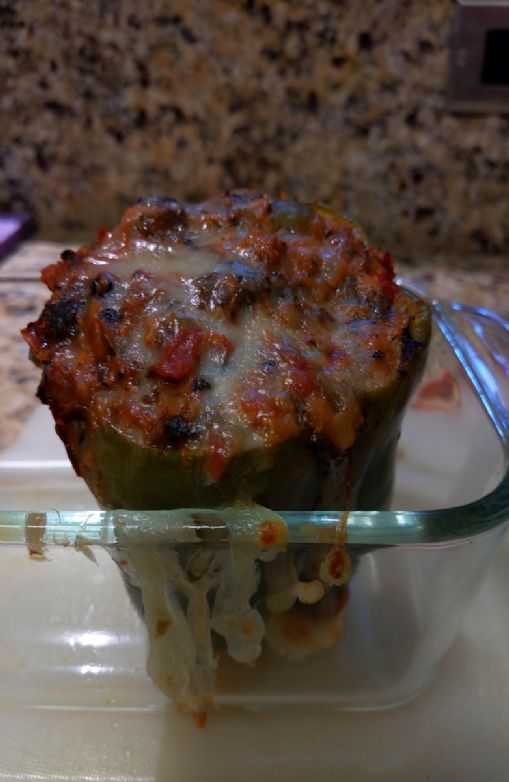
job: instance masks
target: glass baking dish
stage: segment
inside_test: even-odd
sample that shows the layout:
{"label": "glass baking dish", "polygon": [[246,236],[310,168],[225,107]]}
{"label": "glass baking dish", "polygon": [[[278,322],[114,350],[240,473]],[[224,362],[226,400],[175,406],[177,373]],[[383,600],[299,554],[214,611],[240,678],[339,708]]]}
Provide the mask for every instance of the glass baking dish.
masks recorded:
{"label": "glass baking dish", "polygon": [[[303,704],[353,710],[372,710],[398,705],[414,697],[430,683],[452,642],[509,523],[508,420],[509,379],[508,325],[493,314],[461,305],[434,302],[434,332],[425,374],[405,414],[398,452],[392,510],[348,513],[347,548],[353,566],[341,637],[336,644],[301,661],[289,662],[268,650],[250,667],[221,657],[217,677],[217,705],[256,708]],[[4,282],[0,287],[0,304],[3,309],[4,397],[2,404],[3,437],[0,460],[0,564],[0,624],[0,702],[4,704],[83,709],[148,710],[167,708],[167,700],[146,675],[147,636],[136,590],[127,589],[118,564],[129,541],[160,553],[192,546],[206,549],[207,543],[196,541],[196,517],[189,510],[161,512],[100,511],[85,485],[74,474],[45,408],[33,401],[38,372],[30,368],[18,331],[39,309],[45,294],[38,282]],[[289,532],[288,550],[296,552],[314,548],[326,554],[334,542],[343,511],[281,513]],[[215,546],[230,546],[219,511],[198,511],[214,518]],[[236,536],[236,546],[253,545],[250,524]]]}

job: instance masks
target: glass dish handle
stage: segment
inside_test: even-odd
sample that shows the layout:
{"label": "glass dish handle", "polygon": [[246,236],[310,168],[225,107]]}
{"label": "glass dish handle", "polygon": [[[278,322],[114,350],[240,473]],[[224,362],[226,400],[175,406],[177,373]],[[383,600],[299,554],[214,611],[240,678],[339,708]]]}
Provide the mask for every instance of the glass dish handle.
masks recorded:
{"label": "glass dish handle", "polygon": [[408,280],[399,278],[398,282],[410,291],[429,302],[433,309],[435,320],[447,339],[477,392],[504,445],[506,452],[509,452],[509,323],[501,317],[485,309],[455,302],[449,302],[435,298],[430,292]]}
{"label": "glass dish handle", "polygon": [[500,317],[486,310],[462,304],[432,301],[436,320],[440,325],[478,394],[487,413],[493,422],[506,448],[509,448],[509,323]]}

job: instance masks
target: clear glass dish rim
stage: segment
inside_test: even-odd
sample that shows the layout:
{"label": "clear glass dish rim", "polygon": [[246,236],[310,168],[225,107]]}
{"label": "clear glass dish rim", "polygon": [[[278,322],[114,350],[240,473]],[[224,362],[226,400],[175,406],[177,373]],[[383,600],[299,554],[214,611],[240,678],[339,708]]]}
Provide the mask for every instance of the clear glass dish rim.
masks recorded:
{"label": "clear glass dish rim", "polygon": [[[509,323],[487,310],[457,303],[447,303],[428,298],[433,310],[433,320],[452,349],[481,402],[502,445],[505,459],[505,473],[498,486],[486,495],[468,504],[444,509],[414,511],[402,510],[380,511],[349,511],[347,515],[347,538],[350,545],[377,546],[410,545],[449,545],[462,542],[509,524],[509,415],[505,402],[494,385],[493,373],[485,358],[459,330],[454,323],[454,316],[459,315],[494,326],[505,338],[509,338]],[[215,534],[226,509],[184,509],[166,511],[93,510],[71,511],[14,511],[0,510],[0,544],[14,543],[31,545],[35,540],[35,547],[51,545],[114,545],[122,542],[125,534],[138,534],[138,542],[154,544],[169,542],[178,526],[180,542],[196,542],[196,518],[213,515],[216,519]],[[338,527],[344,520],[346,511],[282,511],[278,514],[288,526],[289,543],[326,543],[335,541]],[[426,299],[425,292],[404,281],[407,288]],[[249,543],[255,530],[247,523],[244,538]],[[228,539],[228,530],[223,524],[225,544]]]}

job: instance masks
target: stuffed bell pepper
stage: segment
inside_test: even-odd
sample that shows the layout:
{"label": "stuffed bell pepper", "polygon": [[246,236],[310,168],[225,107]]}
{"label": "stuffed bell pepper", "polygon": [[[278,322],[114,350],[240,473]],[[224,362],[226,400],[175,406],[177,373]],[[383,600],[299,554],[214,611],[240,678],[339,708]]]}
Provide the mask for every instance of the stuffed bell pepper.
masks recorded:
{"label": "stuffed bell pepper", "polygon": [[[220,195],[200,204],[186,204],[170,198],[146,198],[127,210],[116,228],[100,231],[95,242],[76,251],[66,250],[59,261],[42,271],[51,296],[38,320],[23,329],[32,359],[43,369],[38,398],[49,406],[72,463],[104,508],[147,509],[231,508],[256,504],[273,510],[382,509],[390,498],[395,451],[403,410],[422,369],[430,333],[429,307],[396,284],[390,255],[368,245],[358,226],[320,204],[305,204],[242,191]],[[264,561],[263,547],[258,570],[250,572],[243,606],[248,613],[254,611],[254,594],[264,594],[256,648],[247,661],[256,658],[265,632],[268,642],[290,657],[303,656],[284,627],[291,622],[336,622],[344,604],[344,574],[327,585],[315,556],[281,553],[271,562]],[[205,708],[207,686],[196,678],[198,651],[195,645],[194,685],[189,674],[165,687],[180,704],[198,714]],[[212,560],[204,559],[208,618],[215,617],[214,636],[204,656],[213,670],[217,637],[229,638],[214,609],[225,588],[211,577]],[[142,562],[128,576],[132,584],[150,578],[151,567],[141,580]],[[187,560],[172,565],[187,572]],[[279,553],[286,541],[276,535]],[[327,645],[321,638],[310,650]]]}

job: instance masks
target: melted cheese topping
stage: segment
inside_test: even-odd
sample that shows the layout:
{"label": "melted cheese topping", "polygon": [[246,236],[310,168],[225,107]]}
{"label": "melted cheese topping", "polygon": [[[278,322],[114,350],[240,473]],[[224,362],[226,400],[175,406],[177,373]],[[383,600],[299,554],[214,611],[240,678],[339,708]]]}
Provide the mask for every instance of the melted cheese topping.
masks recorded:
{"label": "melted cheese topping", "polygon": [[321,440],[339,451],[350,449],[364,420],[365,402],[397,382],[408,353],[423,348],[418,334],[411,334],[416,312],[410,299],[394,284],[392,262],[387,254],[367,247],[359,230],[329,210],[247,194],[233,194],[199,205],[184,205],[167,198],[129,208],[118,226],[75,254],[67,250],[62,261],[44,270],[43,278],[54,293],[39,320],[24,331],[34,356],[46,367],[40,393],[47,398],[58,421],[78,420],[95,427],[106,424],[136,444],[179,452],[184,459],[203,458],[211,481],[218,481],[234,456],[254,449],[270,448],[290,439]]}

